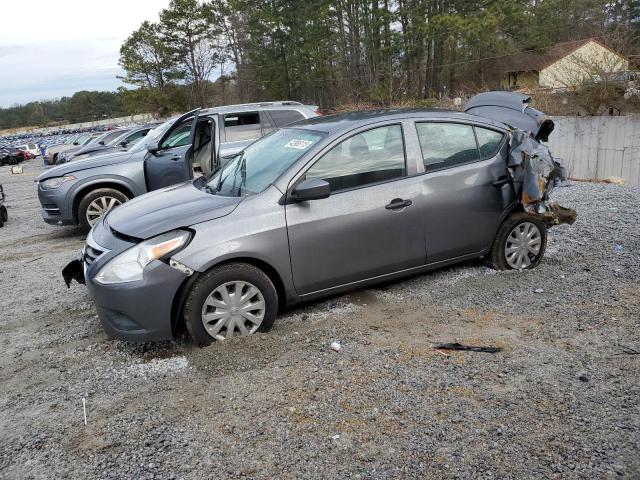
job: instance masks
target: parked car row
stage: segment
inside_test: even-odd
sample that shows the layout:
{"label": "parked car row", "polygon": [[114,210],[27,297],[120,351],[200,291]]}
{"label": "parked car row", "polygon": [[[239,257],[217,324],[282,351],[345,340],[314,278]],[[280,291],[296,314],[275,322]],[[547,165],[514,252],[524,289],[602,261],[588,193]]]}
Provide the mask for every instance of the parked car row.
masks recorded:
{"label": "parked car row", "polygon": [[30,159],[32,156],[28,150],[24,150],[16,147],[5,147],[0,149],[0,166],[7,165],[15,165],[23,161]]}
{"label": "parked car row", "polygon": [[[38,177],[38,190],[46,222],[92,227],[81,255],[62,271],[68,285],[73,278],[86,284],[105,330],[112,336],[134,341],[171,340],[184,326],[199,345],[270,329],[281,307],[484,256],[494,268],[522,270],[538,266],[545,252],[549,222],[544,216],[526,212],[521,189],[529,188],[531,165],[509,159],[516,126],[525,124],[532,148],[541,149],[554,123],[526,105],[526,95],[500,92],[469,103],[478,114],[422,110],[387,110],[318,117],[314,107],[299,105],[236,106],[190,112],[157,127],[130,151],[105,155],[52,169]],[[537,201],[541,208],[549,193],[545,190]],[[194,165],[200,165],[203,175],[194,178]],[[299,116],[305,119],[286,125]]]}

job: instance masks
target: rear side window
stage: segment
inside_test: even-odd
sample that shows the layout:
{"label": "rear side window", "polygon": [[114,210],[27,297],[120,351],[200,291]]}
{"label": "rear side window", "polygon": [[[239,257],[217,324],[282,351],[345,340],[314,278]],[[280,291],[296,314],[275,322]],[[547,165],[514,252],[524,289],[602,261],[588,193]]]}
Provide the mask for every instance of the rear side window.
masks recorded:
{"label": "rear side window", "polygon": [[332,192],[361,187],[366,185],[399,178],[406,175],[404,147],[401,125],[392,125],[374,129],[352,136],[334,147],[315,163],[306,173],[306,178],[320,178],[325,180],[330,184]]}
{"label": "rear side window", "polygon": [[422,152],[425,170],[430,171],[475,161],[479,159],[475,136],[472,126],[463,124],[445,123],[417,123],[416,126]]}
{"label": "rear side window", "polygon": [[475,127],[478,144],[480,152],[481,158],[485,159],[490,158],[496,155],[503,139],[503,134],[495,131],[479,127]]}
{"label": "rear side window", "polygon": [[235,142],[256,139],[262,136],[262,133],[259,114],[258,112],[244,112],[242,113],[234,113],[224,115],[225,134],[226,142]]}
{"label": "rear side window", "polygon": [[270,110],[269,113],[278,128],[295,122],[301,120],[305,118],[301,113],[295,110]]}

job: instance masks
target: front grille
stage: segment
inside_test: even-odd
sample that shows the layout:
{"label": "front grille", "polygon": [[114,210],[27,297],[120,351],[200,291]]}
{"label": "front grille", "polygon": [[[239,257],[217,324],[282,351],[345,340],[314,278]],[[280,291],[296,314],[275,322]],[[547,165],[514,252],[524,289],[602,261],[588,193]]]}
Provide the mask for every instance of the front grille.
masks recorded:
{"label": "front grille", "polygon": [[84,251],[84,260],[87,265],[93,264],[98,257],[102,255],[106,251],[98,249],[87,244]]}

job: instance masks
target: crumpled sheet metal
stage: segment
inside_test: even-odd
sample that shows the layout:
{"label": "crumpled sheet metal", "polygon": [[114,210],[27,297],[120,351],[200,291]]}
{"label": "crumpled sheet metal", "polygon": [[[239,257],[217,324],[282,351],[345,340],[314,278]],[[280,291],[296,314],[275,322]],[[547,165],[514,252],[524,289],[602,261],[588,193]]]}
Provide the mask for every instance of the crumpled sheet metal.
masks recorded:
{"label": "crumpled sheet metal", "polygon": [[533,215],[539,215],[549,226],[564,223],[572,224],[575,220],[577,215],[575,211],[549,203],[549,196],[555,185],[560,182],[566,180],[566,171],[561,162],[552,156],[547,146],[535,140],[529,132],[521,130],[512,130],[508,163],[516,193],[526,212]]}

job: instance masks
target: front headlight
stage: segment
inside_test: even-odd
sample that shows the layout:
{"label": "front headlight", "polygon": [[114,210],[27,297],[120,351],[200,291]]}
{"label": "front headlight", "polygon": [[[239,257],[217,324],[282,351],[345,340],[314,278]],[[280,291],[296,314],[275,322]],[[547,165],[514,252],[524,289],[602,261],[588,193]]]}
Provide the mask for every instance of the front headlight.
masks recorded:
{"label": "front headlight", "polygon": [[66,175],[68,176],[50,178],[45,180],[40,183],[42,189],[46,190],[59,188],[62,184],[68,181],[75,181],[76,177],[72,175]]}
{"label": "front headlight", "polygon": [[95,278],[95,281],[102,284],[111,284],[131,282],[142,280],[144,268],[154,260],[160,259],[183,248],[190,242],[192,235],[189,231],[181,230],[176,230],[145,241],[129,249],[117,256],[106,264],[98,273]]}

